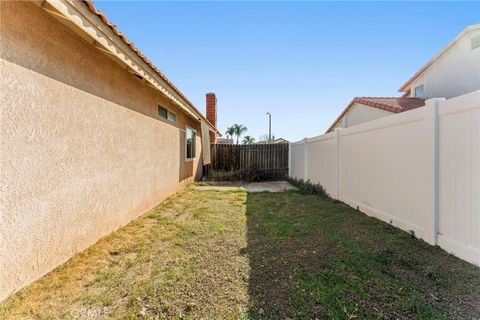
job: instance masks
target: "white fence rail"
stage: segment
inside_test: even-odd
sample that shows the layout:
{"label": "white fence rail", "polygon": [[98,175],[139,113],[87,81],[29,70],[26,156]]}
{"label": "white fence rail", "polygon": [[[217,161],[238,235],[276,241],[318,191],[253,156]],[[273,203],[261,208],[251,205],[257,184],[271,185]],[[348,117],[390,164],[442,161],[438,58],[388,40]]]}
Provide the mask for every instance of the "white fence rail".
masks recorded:
{"label": "white fence rail", "polygon": [[301,141],[291,144],[290,161],[290,176],[306,179],[322,184],[331,196],[359,209],[365,213],[390,223],[404,230],[413,230],[417,236],[432,244],[437,244],[458,257],[480,266],[480,90],[452,99],[431,99],[426,101],[426,106],[407,112],[383,118]]}

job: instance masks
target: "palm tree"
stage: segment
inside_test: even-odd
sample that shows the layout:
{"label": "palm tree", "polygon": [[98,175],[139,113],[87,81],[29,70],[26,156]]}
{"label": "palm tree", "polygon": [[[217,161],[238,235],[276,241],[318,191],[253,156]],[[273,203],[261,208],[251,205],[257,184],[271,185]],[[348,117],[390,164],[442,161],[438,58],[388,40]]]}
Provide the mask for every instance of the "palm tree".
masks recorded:
{"label": "palm tree", "polygon": [[255,142],[255,138],[252,137],[248,135],[246,136],[245,136],[242,142],[245,145],[253,144]]}
{"label": "palm tree", "polygon": [[235,135],[235,130],[233,126],[229,127],[228,127],[226,131],[227,140],[231,139],[230,138],[230,137],[233,138],[234,133]]}
{"label": "palm tree", "polygon": [[242,137],[240,136],[247,132],[247,127],[244,126],[240,124],[235,124],[231,127],[234,129],[234,133],[236,136],[236,144],[240,143],[239,142],[239,138]]}
{"label": "palm tree", "polygon": [[275,135],[273,133],[271,136],[271,141],[269,139],[269,135],[267,134],[265,134],[259,137],[260,141],[263,141],[269,143],[272,141],[276,140],[275,139]]}

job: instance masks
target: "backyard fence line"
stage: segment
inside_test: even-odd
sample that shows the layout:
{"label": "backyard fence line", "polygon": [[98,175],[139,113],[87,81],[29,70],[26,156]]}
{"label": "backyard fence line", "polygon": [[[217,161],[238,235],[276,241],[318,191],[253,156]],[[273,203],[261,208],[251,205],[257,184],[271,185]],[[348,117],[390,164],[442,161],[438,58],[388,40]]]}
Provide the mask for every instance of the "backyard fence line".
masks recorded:
{"label": "backyard fence line", "polygon": [[291,144],[289,158],[289,176],[303,179],[322,184],[333,198],[340,200],[365,213],[390,223],[406,231],[413,231],[415,235],[433,245],[437,245],[465,260],[480,266],[480,90],[448,100],[441,98],[427,100],[425,107],[390,116],[311,138],[307,138]]}
{"label": "backyard fence line", "polygon": [[247,145],[225,144],[214,144],[211,148],[211,170],[227,171],[248,170],[254,172],[262,172],[268,176],[279,178],[288,176],[288,165],[289,143],[279,143],[275,144],[255,144]]}

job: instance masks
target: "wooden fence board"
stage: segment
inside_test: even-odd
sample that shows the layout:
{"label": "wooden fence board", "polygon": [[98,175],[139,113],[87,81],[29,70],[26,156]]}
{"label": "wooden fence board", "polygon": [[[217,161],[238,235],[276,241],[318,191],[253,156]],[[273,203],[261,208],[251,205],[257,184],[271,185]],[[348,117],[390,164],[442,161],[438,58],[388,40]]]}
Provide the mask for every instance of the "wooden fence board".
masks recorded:
{"label": "wooden fence board", "polygon": [[247,170],[255,172],[262,172],[269,176],[274,176],[279,178],[288,176],[288,152],[289,144],[284,143],[280,144],[259,144],[247,145],[225,144],[213,144],[211,147],[211,169],[219,171],[226,171]]}

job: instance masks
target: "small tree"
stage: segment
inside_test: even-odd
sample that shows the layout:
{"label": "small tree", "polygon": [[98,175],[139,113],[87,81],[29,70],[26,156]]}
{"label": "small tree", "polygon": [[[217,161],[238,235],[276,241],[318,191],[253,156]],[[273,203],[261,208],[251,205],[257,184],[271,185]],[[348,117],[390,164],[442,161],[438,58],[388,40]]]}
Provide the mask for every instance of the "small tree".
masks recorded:
{"label": "small tree", "polygon": [[231,127],[227,128],[226,132],[227,140],[230,140],[228,139],[233,138],[233,136],[235,133],[235,129],[232,125]]}
{"label": "small tree", "polygon": [[255,143],[255,138],[252,137],[248,135],[244,137],[242,143],[245,145],[249,145]]}
{"label": "small tree", "polygon": [[248,129],[244,126],[240,124],[235,124],[230,128],[233,128],[234,134],[235,136],[236,134],[236,144],[240,143],[239,142],[240,137],[245,133],[246,133]]}

